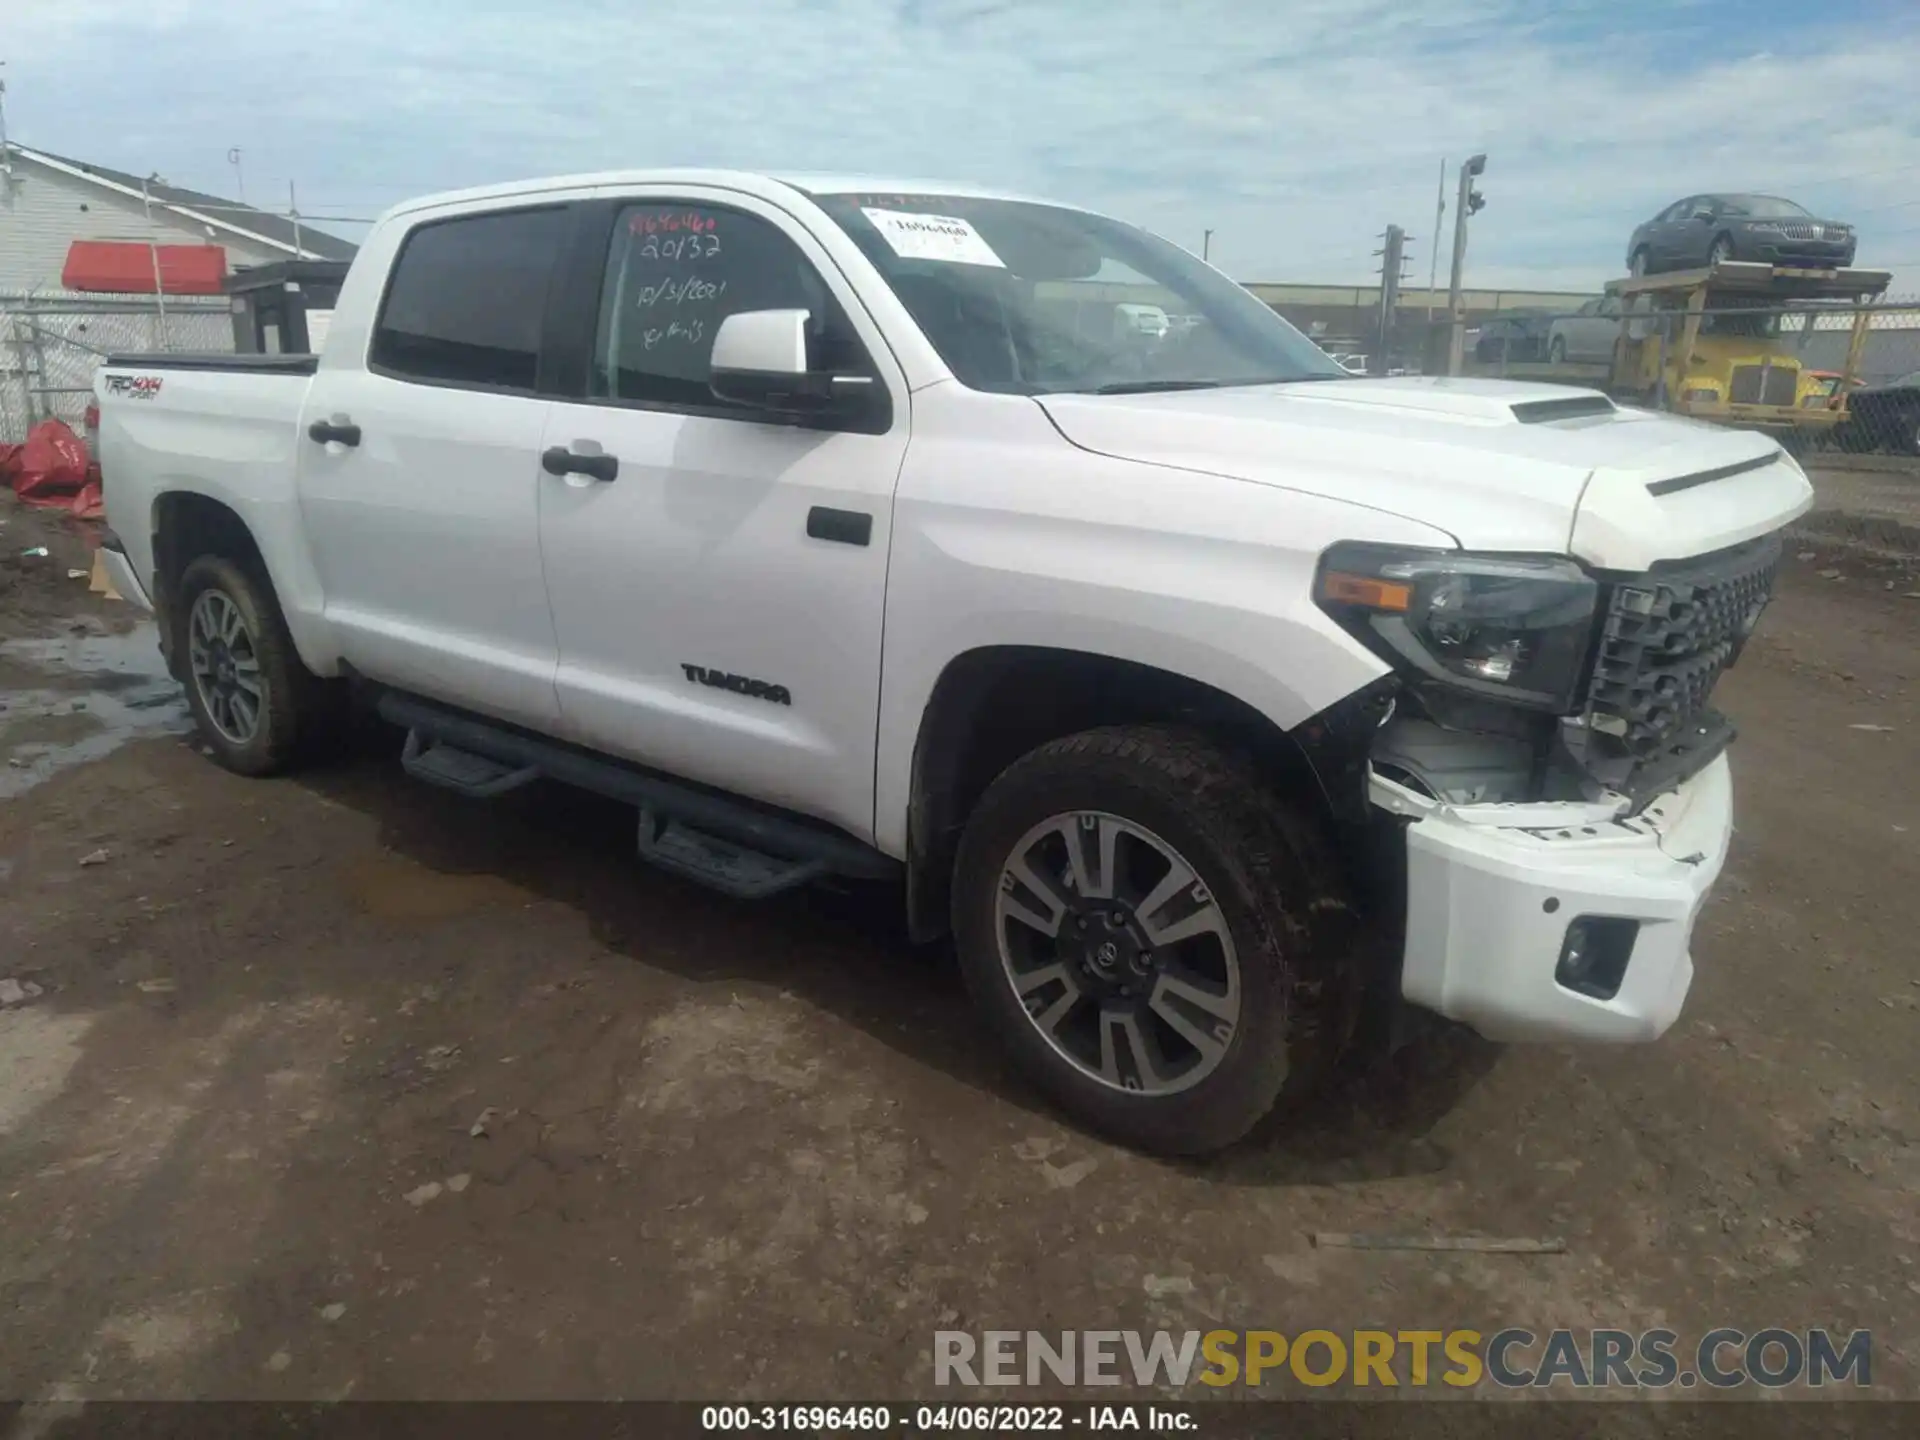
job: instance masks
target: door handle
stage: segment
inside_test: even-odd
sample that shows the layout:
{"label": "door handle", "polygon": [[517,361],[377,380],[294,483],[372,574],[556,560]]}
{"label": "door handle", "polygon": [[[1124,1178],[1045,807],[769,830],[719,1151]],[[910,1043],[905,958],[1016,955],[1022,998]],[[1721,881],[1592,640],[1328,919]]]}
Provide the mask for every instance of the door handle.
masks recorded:
{"label": "door handle", "polygon": [[870,543],[873,519],[870,513],[815,506],[808,511],[806,531],[808,537],[863,547]]}
{"label": "door handle", "polygon": [[560,446],[553,446],[544,451],[541,458],[542,467],[548,474],[558,477],[574,474],[581,474],[604,483],[615,481],[618,473],[618,458],[610,454],[582,454]]}
{"label": "door handle", "polygon": [[350,447],[357,447],[361,441],[361,428],[342,415],[328,420],[316,420],[309,425],[307,432],[309,439],[318,444],[337,443]]}

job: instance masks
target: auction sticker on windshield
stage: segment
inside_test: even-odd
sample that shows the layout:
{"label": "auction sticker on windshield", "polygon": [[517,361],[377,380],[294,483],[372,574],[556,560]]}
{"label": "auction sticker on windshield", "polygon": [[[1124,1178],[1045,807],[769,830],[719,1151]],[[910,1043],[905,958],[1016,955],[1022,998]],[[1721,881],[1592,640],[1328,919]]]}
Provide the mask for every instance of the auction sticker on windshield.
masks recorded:
{"label": "auction sticker on windshield", "polygon": [[894,251],[903,259],[926,260],[1004,268],[1004,263],[966,219],[951,216],[864,208],[862,212]]}

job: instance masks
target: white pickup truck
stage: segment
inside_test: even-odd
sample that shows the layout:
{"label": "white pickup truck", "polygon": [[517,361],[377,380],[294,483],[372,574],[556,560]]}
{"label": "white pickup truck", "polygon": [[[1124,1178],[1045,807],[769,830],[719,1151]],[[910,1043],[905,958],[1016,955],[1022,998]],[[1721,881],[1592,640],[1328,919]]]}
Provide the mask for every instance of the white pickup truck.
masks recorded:
{"label": "white pickup truck", "polygon": [[[1708,703],[1770,598],[1784,527],[1811,504],[1807,477],[1771,439],[1625,408],[1589,391],[1464,379],[1355,379],[1243,289],[1173,244],[1084,210],[948,185],[658,170],[515,184],[402,204],[374,227],[342,290],[322,356],[115,356],[96,381],[114,583],[157,613],[163,648],[218,761],[263,776],[311,754],[355,694],[405,730],[407,771],[479,797],[546,777],[634,802],[645,859],[746,897],[837,875],[899,882],[916,941],[948,935],[986,1023],[1038,1085],[1081,1121],[1147,1150],[1194,1153],[1230,1144],[1351,1041],[1371,999],[1438,1012],[1496,1039],[1654,1040],[1676,1020],[1693,974],[1688,938],[1731,835],[1728,725]],[[1143,304],[1195,321],[1149,338],[1114,319]]]}

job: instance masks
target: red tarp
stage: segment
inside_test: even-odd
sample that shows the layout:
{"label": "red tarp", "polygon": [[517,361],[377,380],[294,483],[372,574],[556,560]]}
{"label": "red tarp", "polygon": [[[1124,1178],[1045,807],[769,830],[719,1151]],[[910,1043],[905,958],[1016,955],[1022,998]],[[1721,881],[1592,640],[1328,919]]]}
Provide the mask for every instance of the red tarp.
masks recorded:
{"label": "red tarp", "polygon": [[20,502],[38,507],[64,509],[80,519],[100,519],[104,515],[98,466],[91,460],[85,443],[63,422],[52,418],[33,427],[23,445],[0,446],[0,483],[12,488]]}
{"label": "red tarp", "polygon": [[228,269],[226,251],[219,245],[150,245],[145,242],[94,241],[82,240],[71,244],[62,274],[62,285],[70,291],[150,295],[155,293],[155,252],[165,295],[220,295]]}

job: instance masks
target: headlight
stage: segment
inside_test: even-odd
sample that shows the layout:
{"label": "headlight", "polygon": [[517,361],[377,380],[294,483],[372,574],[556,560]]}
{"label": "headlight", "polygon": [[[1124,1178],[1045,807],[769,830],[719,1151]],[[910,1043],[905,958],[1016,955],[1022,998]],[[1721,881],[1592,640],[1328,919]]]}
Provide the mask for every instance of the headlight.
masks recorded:
{"label": "headlight", "polygon": [[1717,389],[1709,387],[1691,387],[1683,389],[1681,396],[1682,401],[1717,403],[1722,397]]}
{"label": "headlight", "polygon": [[1389,663],[1422,679],[1521,706],[1564,714],[1573,710],[1593,635],[1598,586],[1576,563],[1565,559],[1534,559],[1413,550],[1351,543],[1333,546],[1322,558],[1314,595],[1321,608]]}

